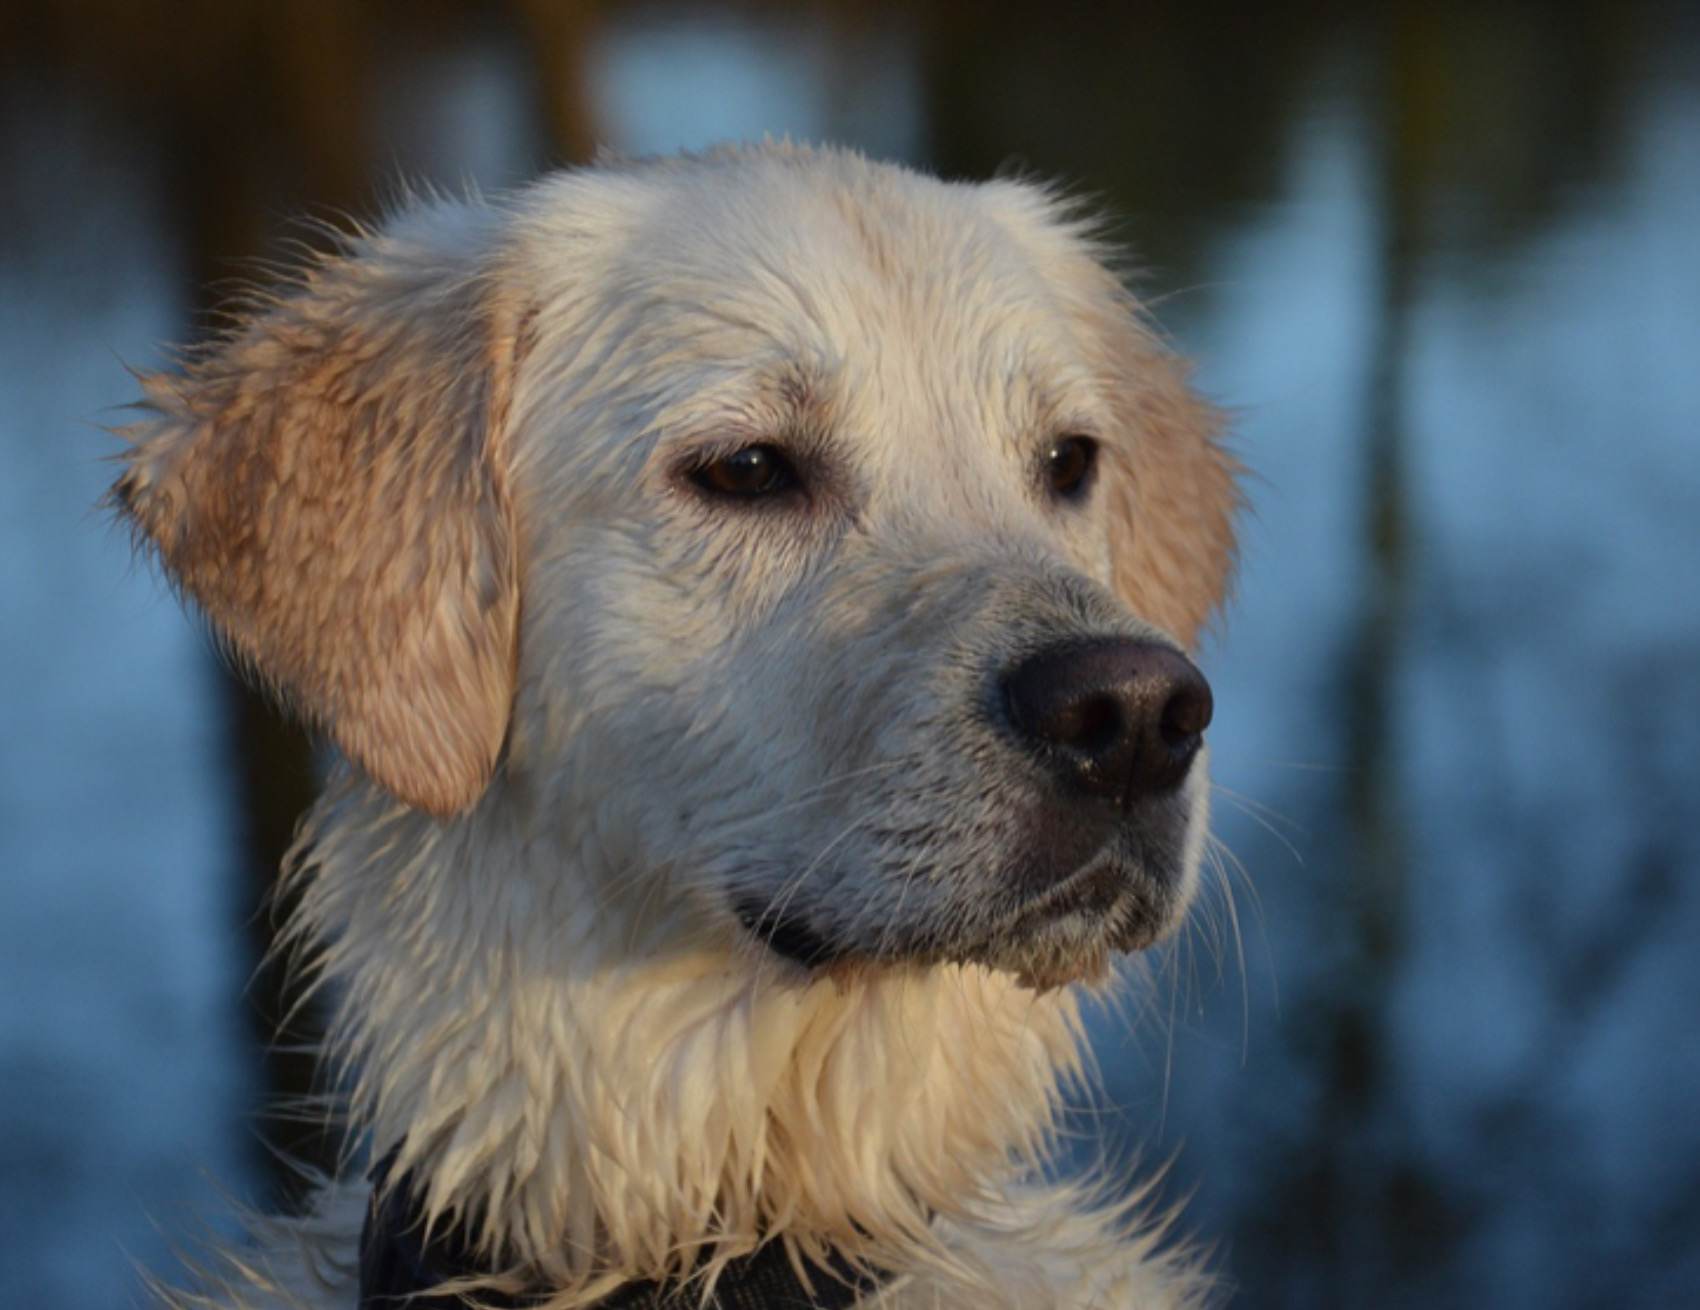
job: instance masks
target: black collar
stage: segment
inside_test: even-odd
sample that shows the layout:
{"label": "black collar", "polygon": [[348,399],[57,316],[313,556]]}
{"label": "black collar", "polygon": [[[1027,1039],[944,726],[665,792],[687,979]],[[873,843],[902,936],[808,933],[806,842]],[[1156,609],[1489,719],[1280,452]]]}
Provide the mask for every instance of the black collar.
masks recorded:
{"label": "black collar", "polygon": [[[359,1310],[456,1310],[475,1305],[497,1310],[530,1310],[547,1297],[542,1289],[514,1294],[489,1291],[466,1294],[432,1292],[447,1282],[490,1273],[457,1230],[443,1231],[424,1241],[425,1226],[408,1177],[387,1186],[388,1159],[373,1171],[374,1189],[361,1236]],[[781,1243],[772,1241],[749,1255],[731,1260],[717,1279],[712,1297],[705,1303],[693,1289],[674,1282],[636,1281],[625,1284],[594,1305],[594,1310],[845,1310],[884,1284],[880,1277],[855,1268],[840,1252],[832,1252],[825,1265],[811,1271],[812,1292],[804,1286]]]}

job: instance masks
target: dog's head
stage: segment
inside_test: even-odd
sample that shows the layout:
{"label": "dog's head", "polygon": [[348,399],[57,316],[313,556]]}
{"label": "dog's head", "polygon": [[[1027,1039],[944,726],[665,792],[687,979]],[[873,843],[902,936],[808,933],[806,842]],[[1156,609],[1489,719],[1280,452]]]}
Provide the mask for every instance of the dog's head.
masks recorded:
{"label": "dog's head", "polygon": [[1216,441],[1216,424],[1066,206],[1027,184],[951,185],[840,153],[775,147],[562,174],[499,206],[436,204],[350,243],[176,377],[156,377],[116,499],[238,655],[331,737],[377,787],[448,822],[508,798],[533,816],[540,865],[580,871],[598,891],[811,969],[974,960],[1048,985],[1095,973],[1112,952],[1148,945],[1175,922],[1191,891],[1206,823],[1208,686],[1184,654],[1225,589],[1232,553],[1233,465]]}

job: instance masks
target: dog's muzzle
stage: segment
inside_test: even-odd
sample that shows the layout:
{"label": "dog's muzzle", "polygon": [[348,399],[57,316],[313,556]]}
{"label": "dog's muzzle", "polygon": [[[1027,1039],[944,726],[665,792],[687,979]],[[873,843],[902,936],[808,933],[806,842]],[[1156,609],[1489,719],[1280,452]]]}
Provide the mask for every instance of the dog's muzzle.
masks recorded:
{"label": "dog's muzzle", "polygon": [[[734,903],[743,927],[778,955],[812,971],[864,960],[977,963],[1010,971],[1041,988],[1100,974],[1114,955],[1151,946],[1176,924],[1190,897],[1204,812],[1196,779],[1214,706],[1210,686],[1198,668],[1174,646],[1154,635],[1117,633],[1056,637],[987,666],[972,696],[977,730],[956,735],[951,785],[962,789],[967,817],[952,828],[947,810],[937,825],[921,821],[899,827],[882,874],[887,915],[835,916],[842,900],[773,894],[765,888]],[[926,796],[930,778],[913,789]]]}

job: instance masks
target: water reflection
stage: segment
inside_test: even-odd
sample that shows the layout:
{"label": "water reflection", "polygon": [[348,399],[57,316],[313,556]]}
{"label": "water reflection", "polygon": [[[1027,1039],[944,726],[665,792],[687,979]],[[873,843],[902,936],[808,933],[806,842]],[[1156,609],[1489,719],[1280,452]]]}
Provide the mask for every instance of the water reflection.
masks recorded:
{"label": "water reflection", "polygon": [[[232,953],[282,843],[307,787],[307,750],[235,698],[169,600],[87,512],[104,478],[97,421],[133,389],[118,360],[150,364],[200,308],[189,297],[288,233],[283,214],[373,208],[397,173],[495,188],[603,139],[646,151],[768,131],[841,137],[957,173],[1013,163],[1082,182],[1115,208],[1206,388],[1232,402],[1255,481],[1241,598],[1208,660],[1222,706],[1214,738],[1222,833],[1259,890],[1237,894],[1247,965],[1216,989],[1202,928],[1136,1035],[1106,1022],[1100,1043],[1122,1135],[1175,1162],[1193,1226],[1222,1244],[1243,1305],[1678,1305],[1700,1298],[1700,1042],[1700,882],[1692,799],[1700,771],[1700,223],[1700,31],[1688,10],[1644,5],[1392,5],[1367,14],[1319,5],[1125,13],[1089,21],[1022,5],[810,8],[433,4],[200,8],[208,21],[167,52],[152,5],[38,6],[0,34],[0,636],[0,1009],[0,1282],[42,1308],[116,1301],[131,1277],[113,1237],[154,1265],[165,1258],[138,1195],[174,1230],[185,1197],[216,1211],[197,1165],[240,1192],[261,1186],[242,1016],[282,1004]],[[276,1060],[267,1077],[301,1086],[309,1071]]]}
{"label": "water reflection", "polygon": [[[1223,686],[1295,707],[1274,731],[1254,723],[1253,750],[1325,770],[1273,769],[1238,753],[1245,719],[1226,701],[1216,757],[1226,785],[1267,802],[1296,828],[1274,835],[1229,814],[1229,841],[1258,875],[1281,1005],[1253,981],[1248,1039],[1233,999],[1207,1007],[1204,1042],[1183,1033],[1163,1074],[1182,1182],[1196,1183],[1206,1231],[1231,1231],[1247,1304],[1669,1304],[1695,1295],[1696,1132],[1675,1108],[1697,1071],[1686,1034],[1700,977],[1683,943],[1696,928],[1695,840],[1678,814],[1700,756],[1690,715],[1700,677],[1694,577],[1681,564],[1700,542],[1700,443],[1690,370],[1675,361],[1700,338],[1700,116],[1687,72],[1637,83],[1616,144],[1583,141],[1611,163],[1612,184],[1547,197],[1513,243],[1480,195],[1400,182],[1442,151],[1413,150],[1411,129],[1378,135],[1360,89],[1315,118],[1291,164],[1291,200],[1248,227],[1223,260],[1235,273],[1196,334],[1224,391],[1271,400],[1245,420],[1262,471],[1250,577],[1215,674]],[[1307,601],[1308,575],[1345,547],[1353,612]],[[1368,352],[1346,376],[1307,356],[1326,332]],[[1330,224],[1313,210],[1328,186],[1365,219]],[[1129,1066],[1122,1094],[1148,1106],[1157,1092]],[[1311,302],[1294,313],[1289,272],[1306,270]]]}
{"label": "water reflection", "polygon": [[644,154],[703,148],[723,140],[755,140],[785,134],[809,141],[853,141],[870,154],[901,161],[919,161],[925,125],[919,101],[914,34],[909,23],[891,15],[871,22],[847,5],[838,13],[770,11],[760,14],[732,9],[641,6],[611,17],[587,66],[593,99],[623,150]]}

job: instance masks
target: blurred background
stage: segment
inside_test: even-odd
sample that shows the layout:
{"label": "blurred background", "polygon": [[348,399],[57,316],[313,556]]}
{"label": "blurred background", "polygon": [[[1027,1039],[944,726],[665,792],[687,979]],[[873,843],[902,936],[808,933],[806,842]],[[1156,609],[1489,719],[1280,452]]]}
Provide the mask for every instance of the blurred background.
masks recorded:
{"label": "blurred background", "polygon": [[1096,1023],[1107,1095],[1079,1115],[1081,1157],[1173,1159],[1167,1187],[1251,1307],[1676,1307],[1700,1305],[1700,12],[1624,0],[1069,4],[979,0],[654,5],[513,0],[0,0],[0,1301],[45,1310],[138,1303],[134,1264],[170,1271],[170,1234],[226,1228],[225,1197],[271,1200],[291,1187],[275,1150],[322,1151],[313,1128],[266,1112],[311,1071],[277,1034],[278,981],[257,962],[271,924],[261,898],[311,782],[310,749],[232,682],[162,585],[97,508],[133,378],[207,327],[221,293],[321,235],[300,220],[375,213],[409,181],[497,189],[606,146],[643,153],[771,134],[842,142],[959,177],[1015,166],[1098,197],[1205,389],[1233,409],[1251,497],[1239,599],[1203,655],[1217,690],[1218,829],[1229,854],[1200,920],[1128,1014]]}

